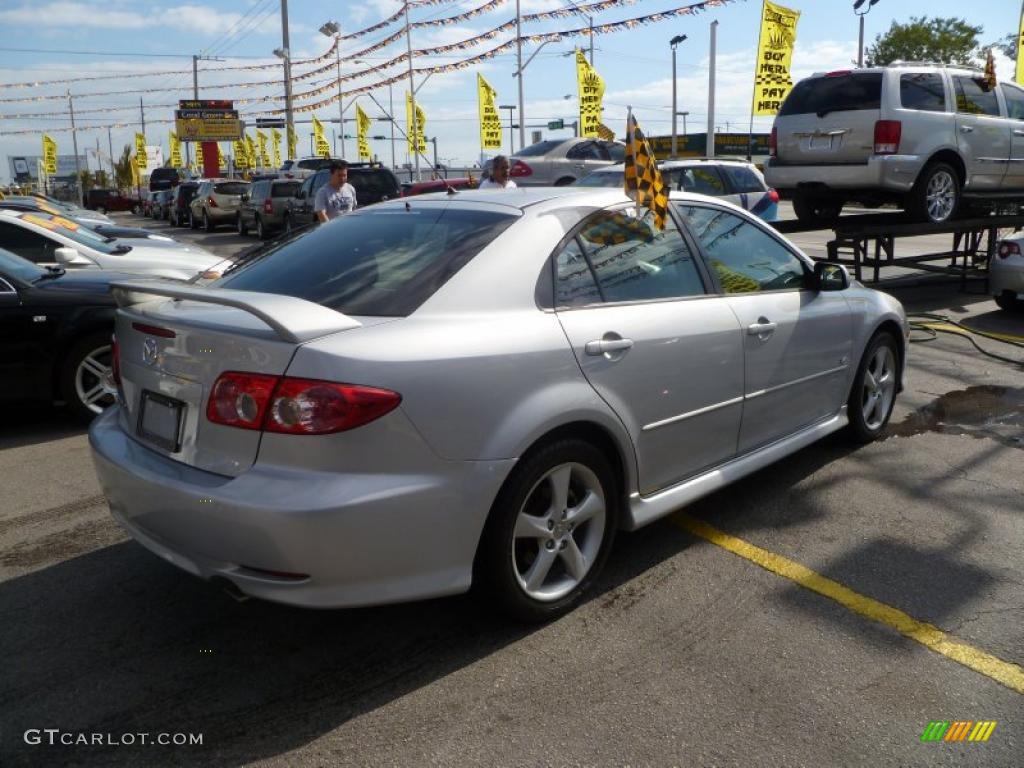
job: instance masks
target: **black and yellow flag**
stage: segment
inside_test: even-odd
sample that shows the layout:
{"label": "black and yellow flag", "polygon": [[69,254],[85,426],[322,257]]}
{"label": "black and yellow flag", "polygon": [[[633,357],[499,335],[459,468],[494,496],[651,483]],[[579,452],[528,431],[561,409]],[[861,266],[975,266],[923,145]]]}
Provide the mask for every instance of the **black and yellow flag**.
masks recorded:
{"label": "black and yellow flag", "polygon": [[791,77],[791,64],[800,12],[764,0],[755,71],[752,111],[754,115],[776,115],[794,84]]}
{"label": "black and yellow flag", "polygon": [[995,70],[995,63],[993,53],[990,47],[987,52],[986,60],[983,77],[984,89],[988,91],[993,90],[997,84],[997,78]]}
{"label": "black and yellow flag", "polygon": [[647,140],[630,110],[627,119],[627,127],[625,157],[624,192],[640,207],[646,207],[653,213],[656,228],[660,230],[664,230],[668,201],[668,191],[663,181],[654,155]]}
{"label": "black and yellow flag", "polygon": [[1022,4],[1018,30],[1015,73],[1015,81],[1019,84],[1024,84],[1024,1]]}

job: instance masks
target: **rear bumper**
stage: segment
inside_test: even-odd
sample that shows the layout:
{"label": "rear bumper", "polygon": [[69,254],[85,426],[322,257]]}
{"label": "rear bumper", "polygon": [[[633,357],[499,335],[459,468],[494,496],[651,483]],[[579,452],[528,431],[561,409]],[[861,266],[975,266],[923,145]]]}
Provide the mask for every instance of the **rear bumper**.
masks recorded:
{"label": "rear bumper", "polygon": [[[480,462],[441,462],[419,474],[369,473],[355,474],[331,473],[257,464],[239,477],[223,477],[170,460],[140,445],[121,429],[116,406],[95,419],[88,433],[95,467],[114,518],[140,543],[173,564],[204,579],[225,577],[246,594],[286,604],[323,608],[378,604],[452,594],[468,590],[477,543],[491,503],[515,460]],[[302,579],[274,576],[263,571],[309,575]]]}
{"label": "rear bumper", "polygon": [[924,158],[916,155],[876,155],[870,157],[867,163],[854,165],[791,165],[779,164],[777,160],[771,158],[765,166],[765,176],[767,184],[780,190],[792,190],[806,184],[829,189],[859,191],[881,190],[896,193],[904,193],[911,190],[924,163]]}
{"label": "rear bumper", "polygon": [[1024,264],[1006,264],[997,257],[992,261],[989,271],[989,292],[997,297],[1005,292],[1013,292],[1018,299],[1024,299]]}

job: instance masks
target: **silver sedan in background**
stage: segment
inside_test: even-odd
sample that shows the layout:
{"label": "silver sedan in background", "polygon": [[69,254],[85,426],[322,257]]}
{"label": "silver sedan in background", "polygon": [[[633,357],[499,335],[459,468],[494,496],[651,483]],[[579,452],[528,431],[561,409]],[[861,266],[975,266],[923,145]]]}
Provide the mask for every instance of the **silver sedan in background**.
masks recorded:
{"label": "silver sedan in background", "polygon": [[501,608],[524,620],[546,620],[572,609],[596,580],[618,529],[634,530],[842,428],[862,443],[878,437],[889,419],[905,365],[908,324],[898,300],[850,281],[843,266],[815,264],[758,219],[727,202],[675,192],[663,230],[615,189],[543,189],[463,192],[386,202],[357,211],[259,254],[208,288],[139,281],[115,284],[118,403],[92,422],[90,440],[98,476],[113,515],[138,542],[184,570],[253,596],[308,607],[358,606],[454,594],[479,584]]}
{"label": "silver sedan in background", "polygon": [[586,138],[572,138],[541,141],[514,153],[510,159],[510,176],[517,186],[562,186],[570,184],[605,166],[624,161],[625,146],[620,142]]}

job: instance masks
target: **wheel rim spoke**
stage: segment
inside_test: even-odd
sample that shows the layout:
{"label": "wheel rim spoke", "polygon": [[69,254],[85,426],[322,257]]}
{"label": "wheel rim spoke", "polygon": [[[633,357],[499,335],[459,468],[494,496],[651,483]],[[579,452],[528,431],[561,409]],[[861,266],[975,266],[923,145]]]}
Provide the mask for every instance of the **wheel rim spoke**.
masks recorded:
{"label": "wheel rim spoke", "polygon": [[526,575],[525,580],[527,589],[531,591],[536,591],[542,586],[556,558],[556,553],[554,549],[540,548],[537,556]]}
{"label": "wheel rim spoke", "polygon": [[589,520],[598,514],[604,512],[604,503],[598,495],[592,492],[588,492],[585,498],[576,506],[568,510],[567,519],[575,525],[579,525]]}
{"label": "wheel rim spoke", "polygon": [[568,504],[568,497],[572,472],[572,468],[569,464],[558,468],[549,475],[548,482],[550,483],[552,494],[551,506],[548,513],[553,516],[561,516],[566,509]]}
{"label": "wheel rim spoke", "polygon": [[107,393],[102,384],[98,384],[83,395],[82,400],[86,405],[93,405]]}
{"label": "wheel rim spoke", "polygon": [[532,539],[547,538],[550,536],[550,531],[545,520],[542,518],[520,513],[517,519],[514,534],[514,538],[534,538]]}
{"label": "wheel rim spoke", "polygon": [[90,355],[82,361],[82,367],[95,376],[101,378],[109,374],[109,366],[104,365]]}
{"label": "wheel rim spoke", "polygon": [[580,550],[574,538],[569,537],[564,548],[559,553],[565,565],[566,569],[569,573],[577,582],[583,579],[588,569],[588,564],[586,558]]}
{"label": "wheel rim spoke", "polygon": [[877,405],[878,399],[874,395],[869,395],[863,409],[863,413],[865,421],[869,421],[874,413]]}

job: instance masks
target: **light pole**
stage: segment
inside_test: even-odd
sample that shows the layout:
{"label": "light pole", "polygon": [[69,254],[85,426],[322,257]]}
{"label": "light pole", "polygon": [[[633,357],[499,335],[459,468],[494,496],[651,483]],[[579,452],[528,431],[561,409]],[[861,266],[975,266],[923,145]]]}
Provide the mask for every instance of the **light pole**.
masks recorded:
{"label": "light pole", "polygon": [[291,157],[291,145],[290,138],[294,131],[294,125],[292,105],[291,84],[290,52],[287,47],[274,49],[273,54],[283,60],[284,77],[285,85],[286,113],[286,149],[290,159],[295,159]]}
{"label": "light pole", "polygon": [[674,158],[677,154],[677,122],[676,118],[677,112],[677,80],[676,57],[676,51],[678,44],[686,40],[687,35],[677,35],[670,40],[670,45],[672,53],[672,155]]}
{"label": "light pole", "polygon": [[509,153],[510,155],[514,154],[514,121],[513,112],[516,108],[516,105],[500,105],[499,110],[508,110],[509,114],[510,148]]}
{"label": "light pole", "polygon": [[[512,75],[518,79],[518,92],[519,126],[520,142],[521,148],[525,147],[525,123],[524,106],[523,83],[523,71],[536,56],[544,46],[553,41],[550,40],[541,42],[525,63],[521,63],[521,41],[517,43],[517,69]],[[517,1],[517,23],[518,21],[518,10],[519,2]]]}
{"label": "light pole", "polygon": [[[854,12],[859,18],[859,32],[858,55],[858,68],[864,68],[864,30],[865,26],[864,17],[879,0],[855,0],[853,7]],[[858,10],[867,2],[867,8],[862,11]]]}
{"label": "light pole", "polygon": [[683,130],[684,140],[687,136],[687,126],[686,119],[689,114],[689,111],[680,111],[680,112],[675,113],[683,118]]}
{"label": "light pole", "polygon": [[339,114],[339,132],[341,135],[341,158],[345,159],[344,120],[344,116],[340,64],[340,38],[336,38],[340,35],[340,27],[335,21],[328,21],[319,28],[319,31],[327,37],[336,37],[335,47],[336,56],[337,78],[337,94]]}

